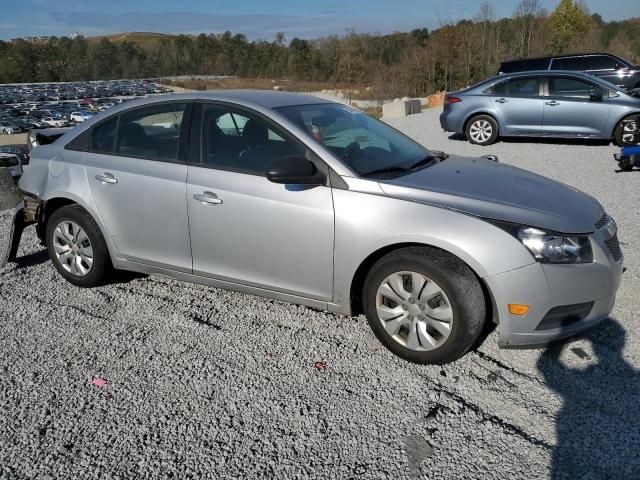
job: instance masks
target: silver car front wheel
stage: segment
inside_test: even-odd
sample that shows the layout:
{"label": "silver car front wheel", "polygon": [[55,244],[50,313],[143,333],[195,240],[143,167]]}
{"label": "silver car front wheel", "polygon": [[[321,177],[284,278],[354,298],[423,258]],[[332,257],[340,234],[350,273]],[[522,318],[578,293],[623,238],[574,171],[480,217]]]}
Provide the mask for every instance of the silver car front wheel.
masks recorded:
{"label": "silver car front wheel", "polygon": [[62,268],[74,276],[83,277],[89,274],[93,265],[94,254],[90,239],[84,230],[76,223],[70,220],[64,220],[56,225],[53,231],[53,247],[56,258]]}
{"label": "silver car front wheel", "polygon": [[401,271],[389,275],[379,286],[376,297],[376,311],[380,322],[391,338],[405,348],[416,351],[429,351],[438,348],[444,344],[450,336],[454,318],[452,307],[444,291],[435,281],[421,273],[409,271]]}
{"label": "silver car front wheel", "polygon": [[363,310],[374,333],[386,348],[402,358],[419,364],[441,364],[454,361],[471,348],[478,338],[483,328],[486,312],[484,297],[481,286],[475,275],[466,264],[456,257],[439,249],[425,246],[412,246],[397,249],[380,258],[370,269],[365,280],[362,292]]}

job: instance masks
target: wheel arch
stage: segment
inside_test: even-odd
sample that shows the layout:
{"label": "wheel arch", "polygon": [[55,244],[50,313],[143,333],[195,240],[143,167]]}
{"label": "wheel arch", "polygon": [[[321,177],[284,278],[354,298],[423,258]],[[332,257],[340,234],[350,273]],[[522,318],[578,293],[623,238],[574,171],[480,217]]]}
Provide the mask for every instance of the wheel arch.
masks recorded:
{"label": "wheel arch", "polygon": [[470,268],[478,281],[483,291],[487,313],[487,319],[491,319],[497,323],[495,312],[495,302],[487,284],[483,279],[477,266],[473,266],[458,255],[444,248],[426,243],[414,242],[404,242],[386,245],[370,253],[358,266],[352,278],[350,288],[350,294],[349,298],[351,315],[358,315],[363,313],[363,301],[362,294],[365,280],[368,273],[376,262],[385,256],[399,249],[410,247],[421,247],[435,249],[457,258]]}
{"label": "wheel arch", "polygon": [[111,237],[97,212],[89,205],[81,199],[68,192],[53,192],[42,199],[42,203],[38,217],[37,229],[40,240],[46,245],[46,225],[48,220],[53,213],[59,209],[71,205],[78,205],[91,216],[98,226],[107,246],[112,259],[116,257],[117,249]]}
{"label": "wheel arch", "polygon": [[635,111],[637,112],[627,112],[623,115],[618,118],[614,123],[613,121],[613,127],[608,138],[615,139],[615,135],[618,128],[624,120],[632,116],[639,116],[640,118],[640,111]]}
{"label": "wheel arch", "polygon": [[463,124],[463,132],[466,132],[467,126],[472,119],[478,116],[485,115],[491,117],[495,121],[498,128],[498,134],[499,136],[502,130],[502,126],[498,117],[495,113],[488,111],[483,110],[477,111],[472,113],[467,116]]}

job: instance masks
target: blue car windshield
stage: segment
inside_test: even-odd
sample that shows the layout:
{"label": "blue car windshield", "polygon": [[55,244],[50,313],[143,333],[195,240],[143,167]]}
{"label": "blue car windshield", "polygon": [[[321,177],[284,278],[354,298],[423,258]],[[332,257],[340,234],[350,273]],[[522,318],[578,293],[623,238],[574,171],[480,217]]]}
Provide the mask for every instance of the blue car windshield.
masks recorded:
{"label": "blue car windshield", "polygon": [[276,109],[298,126],[305,130],[318,142],[328,149],[343,163],[362,176],[397,176],[411,172],[415,168],[428,166],[433,156],[427,149],[386,124],[357,109],[342,104],[326,103],[282,107]]}

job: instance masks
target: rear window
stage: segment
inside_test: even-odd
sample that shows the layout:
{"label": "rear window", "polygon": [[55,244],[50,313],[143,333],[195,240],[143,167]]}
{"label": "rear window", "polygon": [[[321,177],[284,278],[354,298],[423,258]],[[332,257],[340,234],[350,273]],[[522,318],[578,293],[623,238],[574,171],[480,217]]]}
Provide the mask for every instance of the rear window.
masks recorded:
{"label": "rear window", "polygon": [[4,168],[17,166],[19,163],[17,157],[13,156],[8,156],[4,157],[0,157],[0,167]]}
{"label": "rear window", "polygon": [[553,60],[551,66],[551,70],[559,70],[582,71],[587,70],[587,65],[585,57],[568,57],[564,58],[558,58]]}
{"label": "rear window", "polygon": [[502,63],[500,69],[499,73],[505,73],[503,74],[534,70],[546,70],[549,65],[549,59],[544,58],[542,59],[529,59],[514,61],[506,62]]}

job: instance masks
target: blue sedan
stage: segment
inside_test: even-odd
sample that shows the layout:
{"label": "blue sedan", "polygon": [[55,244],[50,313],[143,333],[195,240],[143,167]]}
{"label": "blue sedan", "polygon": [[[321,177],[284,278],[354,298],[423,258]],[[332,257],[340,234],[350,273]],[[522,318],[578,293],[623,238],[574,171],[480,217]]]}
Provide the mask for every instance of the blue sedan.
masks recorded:
{"label": "blue sedan", "polygon": [[520,136],[529,137],[582,138],[593,139],[612,139],[618,144],[622,143],[622,121],[631,115],[640,113],[640,99],[631,92],[624,92],[611,83],[584,73],[567,71],[534,71],[507,75],[500,75],[463,90],[446,94],[444,109],[440,117],[441,126],[446,131],[464,134],[470,143],[482,145],[492,144],[500,137]]}

